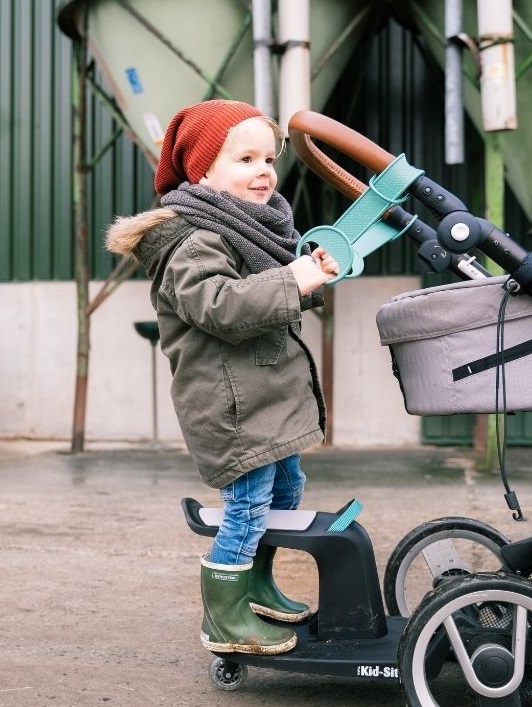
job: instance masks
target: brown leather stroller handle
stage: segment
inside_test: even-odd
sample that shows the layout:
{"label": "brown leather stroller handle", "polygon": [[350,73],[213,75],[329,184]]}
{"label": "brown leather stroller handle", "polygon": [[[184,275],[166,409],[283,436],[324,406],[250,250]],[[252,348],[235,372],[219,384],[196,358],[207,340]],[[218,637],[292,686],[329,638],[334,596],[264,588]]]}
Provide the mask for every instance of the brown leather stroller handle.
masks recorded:
{"label": "brown leather stroller handle", "polygon": [[363,135],[331,118],[312,111],[302,110],[297,112],[291,117],[288,127],[289,139],[301,161],[322,178],[350,199],[356,200],[367,189],[366,185],[338,165],[320,150],[310,138],[315,138],[337,149],[377,173],[381,172],[396,158]]}

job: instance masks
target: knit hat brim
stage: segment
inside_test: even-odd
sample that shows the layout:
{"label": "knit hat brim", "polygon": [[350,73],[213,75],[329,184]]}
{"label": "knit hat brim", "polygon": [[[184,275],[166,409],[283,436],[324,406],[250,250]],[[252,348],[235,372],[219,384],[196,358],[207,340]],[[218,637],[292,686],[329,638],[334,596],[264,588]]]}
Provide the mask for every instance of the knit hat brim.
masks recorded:
{"label": "knit hat brim", "polygon": [[229,130],[243,121],[253,117],[264,116],[259,109],[245,102],[217,99],[191,105],[178,112],[172,119],[165,133],[159,162],[155,174],[154,184],[156,193],[163,195],[176,188],[185,180],[195,185],[205,174],[214,161],[225,141]]}

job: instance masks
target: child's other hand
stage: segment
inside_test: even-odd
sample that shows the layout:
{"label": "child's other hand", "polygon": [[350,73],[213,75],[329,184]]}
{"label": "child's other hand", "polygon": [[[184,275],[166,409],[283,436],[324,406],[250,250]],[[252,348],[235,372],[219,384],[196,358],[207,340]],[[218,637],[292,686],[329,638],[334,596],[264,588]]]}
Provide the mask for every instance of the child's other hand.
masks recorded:
{"label": "child's other hand", "polygon": [[339,273],[339,268],[338,263],[322,248],[320,247],[313,251],[312,256],[304,255],[294,261],[289,265],[295,278],[300,291],[302,295],[308,294],[319,287]]}

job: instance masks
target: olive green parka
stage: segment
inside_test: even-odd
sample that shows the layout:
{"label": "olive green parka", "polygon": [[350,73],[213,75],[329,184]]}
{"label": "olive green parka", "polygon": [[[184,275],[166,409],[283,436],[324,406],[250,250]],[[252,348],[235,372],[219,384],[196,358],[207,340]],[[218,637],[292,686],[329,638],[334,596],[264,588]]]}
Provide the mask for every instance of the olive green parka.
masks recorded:
{"label": "olive green parka", "polygon": [[110,250],[132,255],[143,265],[151,280],[151,301],[157,313],[162,351],[169,359],[172,373],[171,396],[185,442],[204,482],[212,488],[221,488],[248,471],[306,449],[322,440],[325,429],[325,406],[314,359],[300,336],[302,311],[323,304],[321,292],[302,297],[289,266],[281,266],[251,275],[240,254],[222,237],[211,231],[191,226],[184,218],[166,207],[130,217],[118,219],[106,235]]}

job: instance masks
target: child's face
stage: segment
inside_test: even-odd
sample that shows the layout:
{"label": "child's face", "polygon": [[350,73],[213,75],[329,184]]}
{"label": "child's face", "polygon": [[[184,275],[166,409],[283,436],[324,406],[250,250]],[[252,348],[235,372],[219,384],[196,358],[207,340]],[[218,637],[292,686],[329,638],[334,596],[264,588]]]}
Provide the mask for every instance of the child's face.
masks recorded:
{"label": "child's face", "polygon": [[225,191],[244,200],[264,204],[268,202],[277,183],[277,177],[274,167],[276,152],[276,137],[271,127],[261,117],[253,117],[242,122],[235,127],[224,143],[215,160],[199,183],[219,191]]}

